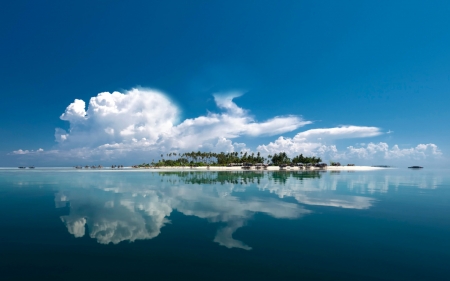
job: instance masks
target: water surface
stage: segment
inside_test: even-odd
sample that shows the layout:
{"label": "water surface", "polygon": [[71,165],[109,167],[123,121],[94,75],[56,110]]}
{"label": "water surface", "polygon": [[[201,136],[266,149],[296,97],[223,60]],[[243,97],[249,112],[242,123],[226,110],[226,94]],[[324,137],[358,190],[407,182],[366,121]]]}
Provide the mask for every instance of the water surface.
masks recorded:
{"label": "water surface", "polygon": [[408,170],[404,169],[349,172],[308,172],[294,171],[272,172],[157,172],[128,170],[116,171],[88,171],[69,169],[37,169],[33,170],[1,169],[0,174],[0,273],[3,280],[29,280],[37,276],[49,279],[78,280],[82,278],[105,280],[141,279],[247,280],[450,280],[448,265],[450,258],[450,178],[445,170]]}

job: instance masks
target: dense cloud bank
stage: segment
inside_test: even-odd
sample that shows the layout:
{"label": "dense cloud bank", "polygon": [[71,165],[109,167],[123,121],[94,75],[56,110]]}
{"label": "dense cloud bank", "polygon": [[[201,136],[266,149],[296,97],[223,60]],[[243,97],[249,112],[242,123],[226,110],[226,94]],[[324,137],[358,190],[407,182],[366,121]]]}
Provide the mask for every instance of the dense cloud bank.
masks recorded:
{"label": "dense cloud bank", "polygon": [[[264,156],[283,151],[292,156],[300,153],[322,157],[323,160],[358,159],[422,159],[432,157],[439,157],[442,153],[435,144],[420,144],[414,147],[400,148],[396,145],[391,146],[384,142],[367,144],[362,146],[351,146],[339,151],[334,142],[341,139],[368,138],[378,136],[383,133],[379,128],[362,126],[343,126],[332,128],[322,128],[306,130],[297,134],[292,138],[280,136],[285,133],[294,131],[312,122],[295,115],[277,116],[258,123],[246,110],[240,107],[233,101],[240,93],[215,94],[214,97],[219,113],[209,112],[203,116],[183,120],[179,120],[180,110],[167,96],[158,91],[146,89],[133,89],[124,93],[116,92],[111,93],[103,92],[91,98],[88,105],[82,100],[75,99],[59,118],[69,123],[69,130],[55,128],[56,148],[49,150],[17,150],[9,153],[13,155],[46,157],[50,159],[65,159],[69,161],[94,161],[113,160],[129,162],[130,159],[149,159],[162,153],[194,151],[232,152],[237,151],[260,151]],[[260,136],[279,136],[275,141],[249,148],[246,143],[235,141],[236,138],[255,137]]]}

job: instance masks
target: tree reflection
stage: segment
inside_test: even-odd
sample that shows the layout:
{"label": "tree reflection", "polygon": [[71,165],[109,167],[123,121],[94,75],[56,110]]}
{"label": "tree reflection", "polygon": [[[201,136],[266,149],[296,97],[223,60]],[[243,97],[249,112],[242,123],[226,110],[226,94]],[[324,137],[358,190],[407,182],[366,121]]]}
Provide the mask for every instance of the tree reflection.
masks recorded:
{"label": "tree reflection", "polygon": [[251,184],[255,184],[259,185],[264,178],[279,184],[286,184],[287,180],[291,178],[299,180],[320,178],[322,171],[275,171],[271,172],[257,171],[241,171],[237,172],[223,171],[213,172],[185,171],[169,172],[158,172],[162,179],[175,184],[177,181],[189,184],[242,184],[246,185]]}

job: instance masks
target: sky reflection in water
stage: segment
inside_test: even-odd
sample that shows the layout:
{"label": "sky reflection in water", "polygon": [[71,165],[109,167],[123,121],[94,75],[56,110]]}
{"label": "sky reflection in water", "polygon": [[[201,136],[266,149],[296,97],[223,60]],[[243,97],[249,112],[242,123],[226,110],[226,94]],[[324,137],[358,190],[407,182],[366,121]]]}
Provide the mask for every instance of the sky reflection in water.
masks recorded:
{"label": "sky reflection in water", "polygon": [[376,196],[404,188],[434,189],[444,184],[443,174],[417,171],[328,172],[189,172],[98,172],[94,173],[78,171],[37,171],[8,172],[8,177],[3,176],[2,180],[21,186],[47,184],[51,183],[55,191],[55,208],[69,208],[69,214],[61,216],[61,220],[65,225],[69,233],[78,238],[87,235],[102,244],[117,244],[123,241],[131,241],[156,238],[161,233],[161,229],[170,222],[169,218],[174,209],[187,216],[194,216],[219,225],[213,241],[228,248],[253,249],[249,241],[240,241],[232,237],[236,230],[245,226],[256,213],[262,213],[277,219],[298,219],[313,213],[312,206],[321,206],[360,210],[369,209],[381,199]]}

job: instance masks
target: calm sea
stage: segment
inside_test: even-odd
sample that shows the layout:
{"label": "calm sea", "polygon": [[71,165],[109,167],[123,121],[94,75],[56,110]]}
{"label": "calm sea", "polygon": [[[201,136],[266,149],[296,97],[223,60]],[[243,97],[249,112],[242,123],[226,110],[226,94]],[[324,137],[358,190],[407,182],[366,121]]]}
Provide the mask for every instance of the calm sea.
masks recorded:
{"label": "calm sea", "polygon": [[0,169],[0,280],[102,280],[408,280],[450,280],[450,170],[414,170],[400,169],[352,172],[309,172],[293,171],[271,172],[163,172],[126,170],[120,171],[89,171],[69,169]]}

